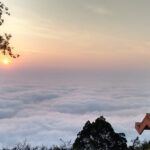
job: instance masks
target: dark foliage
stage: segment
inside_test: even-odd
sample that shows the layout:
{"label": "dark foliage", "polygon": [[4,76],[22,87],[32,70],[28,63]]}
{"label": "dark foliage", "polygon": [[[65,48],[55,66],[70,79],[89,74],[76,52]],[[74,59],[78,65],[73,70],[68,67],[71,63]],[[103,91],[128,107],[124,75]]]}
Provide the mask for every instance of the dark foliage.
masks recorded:
{"label": "dark foliage", "polygon": [[[66,148],[63,146],[54,146],[50,148],[43,146],[39,147],[41,146],[37,146],[33,147],[25,142],[22,144],[23,143],[18,144],[12,148],[3,148],[0,150],[75,150],[77,149],[70,148]],[[137,137],[136,139],[132,141],[133,143],[133,145],[128,147],[126,150],[150,150],[150,141],[148,142],[144,141],[146,142],[141,143]],[[82,150],[81,148],[80,150]]]}
{"label": "dark foliage", "polygon": [[140,142],[139,138],[138,137],[136,138],[133,140],[132,139],[132,144],[133,145],[129,146],[128,150],[150,150],[150,140],[149,142],[145,141],[144,142]]}
{"label": "dark foliage", "polygon": [[[19,57],[18,53],[17,55],[12,52],[13,51],[13,47],[10,46],[10,40],[12,36],[9,34],[4,34],[6,35],[1,36],[3,35],[0,35],[0,51],[1,51],[3,55],[8,55],[13,58],[15,58]],[[0,27],[4,22],[3,15],[6,14],[6,15],[10,15],[8,8],[9,7],[6,7],[1,1],[0,4]]]}
{"label": "dark foliage", "polygon": [[13,147],[14,148],[8,148],[10,149],[6,148],[0,149],[3,150],[70,150],[72,149],[61,147],[63,146],[54,146],[50,148],[49,148],[45,146],[37,146],[33,147],[25,142],[24,143],[20,143]]}
{"label": "dark foliage", "polygon": [[150,150],[150,141],[148,142],[146,141],[142,143],[141,146],[141,150]]}
{"label": "dark foliage", "polygon": [[110,123],[107,122],[104,117],[101,116],[100,118],[96,119],[96,121],[92,123],[91,124],[88,120],[84,126],[82,131],[78,133],[77,137],[73,145],[73,148],[77,150],[126,150],[127,148],[127,142],[125,136],[125,134],[121,133],[115,133]]}
{"label": "dark foliage", "polygon": [[140,142],[139,137],[135,138],[135,139],[130,142],[132,142],[132,146],[128,146],[130,147],[127,149],[132,150],[136,150],[134,149],[139,150],[141,150],[139,148],[141,147],[141,143]]}
{"label": "dark foliage", "polygon": [[88,120],[84,126],[82,131],[78,133],[78,135],[72,147],[71,142],[72,141],[64,142],[61,138],[60,140],[62,144],[59,146],[54,146],[49,148],[44,146],[39,146],[33,147],[28,144],[27,143],[26,141],[17,145],[12,148],[4,148],[0,149],[1,150],[150,150],[150,140],[148,143],[147,141],[141,142],[140,141],[138,137],[131,141],[132,143],[132,145],[127,147],[127,141],[125,137],[125,134],[121,133],[115,133],[110,123],[107,122],[104,117],[101,116],[100,118],[97,118],[95,122],[91,123]]}

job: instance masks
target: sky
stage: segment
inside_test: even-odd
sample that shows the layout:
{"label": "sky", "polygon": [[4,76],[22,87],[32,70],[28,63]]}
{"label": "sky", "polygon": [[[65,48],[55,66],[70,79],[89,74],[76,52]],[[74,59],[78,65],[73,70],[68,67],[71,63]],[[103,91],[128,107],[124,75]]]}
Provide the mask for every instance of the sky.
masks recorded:
{"label": "sky", "polygon": [[5,18],[5,23],[2,28],[2,32],[7,32],[13,35],[12,41],[13,45],[23,57],[20,60],[16,61],[14,67],[18,69],[21,68],[27,68],[31,70],[43,68],[46,70],[47,68],[51,69],[84,70],[128,70],[126,71],[135,70],[148,70],[150,63],[149,57],[150,53],[149,49],[150,45],[149,26],[150,22],[149,19],[149,1],[147,0],[142,1],[138,0],[128,0],[124,1],[117,0],[113,1],[107,0],[76,0],[72,1],[68,0],[16,0],[6,1],[4,0],[5,4],[10,8],[11,16]]}
{"label": "sky", "polygon": [[[11,59],[6,56],[0,56],[0,117],[0,146],[13,146],[17,143],[26,140],[33,145],[45,145],[50,146],[54,144],[61,144],[60,137],[65,141],[74,140],[77,134],[82,128],[84,124],[87,120],[93,121],[98,117],[102,115],[111,123],[116,132],[124,132],[129,142],[138,135],[134,128],[135,121],[142,121],[144,116],[149,110],[149,101],[150,97],[149,86],[150,81],[149,77],[150,73],[150,39],[149,30],[150,22],[149,17],[150,11],[149,7],[150,1],[146,0],[112,0],[21,0],[2,0],[8,6],[12,16],[4,16],[5,21],[0,31],[1,34],[10,33],[13,35],[11,43],[15,49],[15,52],[21,55],[19,59]],[[4,65],[1,61],[6,58],[10,60],[10,65]],[[148,131],[139,137],[143,140],[148,139]]]}

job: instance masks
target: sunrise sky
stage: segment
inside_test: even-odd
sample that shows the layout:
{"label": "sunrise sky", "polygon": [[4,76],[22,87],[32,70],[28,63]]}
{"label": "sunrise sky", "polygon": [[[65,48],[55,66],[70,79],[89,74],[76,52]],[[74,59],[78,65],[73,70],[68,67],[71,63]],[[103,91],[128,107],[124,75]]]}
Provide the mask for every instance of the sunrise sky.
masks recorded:
{"label": "sunrise sky", "polygon": [[[14,52],[22,55],[17,59],[11,59],[7,56],[0,55],[0,147],[7,146],[12,146],[25,139],[34,145],[44,145],[48,146],[61,144],[59,138],[63,138],[65,141],[74,140],[86,121],[88,120],[93,121],[102,114],[113,126],[116,132],[125,132],[128,143],[138,135],[134,128],[134,123],[143,119],[145,113],[149,112],[150,102],[150,81],[149,77],[150,73],[150,21],[149,17],[150,11],[149,7],[150,5],[150,0],[3,0],[4,4],[9,7],[12,16],[4,16],[5,22],[1,27],[0,34],[7,33],[11,33],[13,36],[11,43],[15,50]],[[140,138],[149,140],[149,132],[144,132]]]}
{"label": "sunrise sky", "polygon": [[150,2],[146,0],[144,2],[140,0],[129,0],[123,1],[117,0],[113,1],[105,0],[76,0],[72,1],[68,0],[12,0],[8,1],[4,0],[5,4],[10,8],[11,17],[6,17],[2,32],[7,32],[12,34],[13,36],[12,42],[14,46],[22,56],[20,60],[15,61],[14,67],[17,69],[19,68],[38,69],[42,68],[47,69],[51,69],[90,70],[132,70],[149,69],[150,61],[150,45],[149,26],[150,22],[148,18],[150,13],[149,6]]}

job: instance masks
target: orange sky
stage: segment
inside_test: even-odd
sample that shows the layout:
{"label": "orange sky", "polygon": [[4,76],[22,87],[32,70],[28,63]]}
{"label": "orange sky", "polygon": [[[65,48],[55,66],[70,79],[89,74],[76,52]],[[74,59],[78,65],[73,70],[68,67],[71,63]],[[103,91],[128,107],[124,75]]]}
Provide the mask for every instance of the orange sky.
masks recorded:
{"label": "orange sky", "polygon": [[[48,69],[52,68],[59,69],[108,69],[148,69],[150,64],[150,52],[149,50],[150,46],[149,42],[150,38],[146,31],[150,23],[147,19],[147,12],[138,11],[136,7],[140,7],[140,1],[135,8],[134,4],[135,0],[131,3],[124,2],[124,8],[121,4],[121,2],[117,1],[118,7],[111,2],[109,4],[102,1],[82,1],[84,2],[74,1],[71,2],[62,0],[60,4],[56,1],[52,0],[43,2],[33,0],[32,2],[28,1],[13,0],[10,2],[5,2],[9,7],[12,14],[10,17],[5,17],[5,23],[2,28],[2,32],[12,33],[13,37],[12,42],[13,46],[17,49],[21,56],[18,60],[14,60],[12,66],[15,68],[43,68]],[[144,27],[140,24],[143,18],[146,23]],[[141,9],[149,11],[145,4]],[[137,17],[135,12],[139,13]],[[130,15],[134,11],[135,14]],[[125,9],[128,8],[128,11]]]}

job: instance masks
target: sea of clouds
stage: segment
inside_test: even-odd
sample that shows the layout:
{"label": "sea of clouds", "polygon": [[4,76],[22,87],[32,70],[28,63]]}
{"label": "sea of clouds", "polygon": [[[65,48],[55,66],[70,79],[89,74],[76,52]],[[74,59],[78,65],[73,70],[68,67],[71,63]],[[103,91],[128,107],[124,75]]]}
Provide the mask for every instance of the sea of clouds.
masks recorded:
{"label": "sea of clouds", "polygon": [[[26,141],[32,145],[44,145],[48,146],[55,145],[60,145],[61,143],[60,139],[67,141],[71,140],[74,141],[78,132],[80,131],[87,120],[94,121],[98,117],[102,115],[111,123],[116,132],[123,132],[125,133],[129,143],[133,139],[138,135],[134,127],[136,121],[141,121],[146,113],[150,111],[150,85],[147,83],[131,82],[122,80],[118,82],[114,81],[112,82],[97,78],[85,80],[76,80],[65,78],[66,79],[55,77],[45,79],[41,78],[33,79],[15,79],[1,78],[0,83],[0,146],[7,146],[11,147],[20,142]],[[142,136],[139,137],[142,139],[148,139],[149,131],[145,131]]]}

